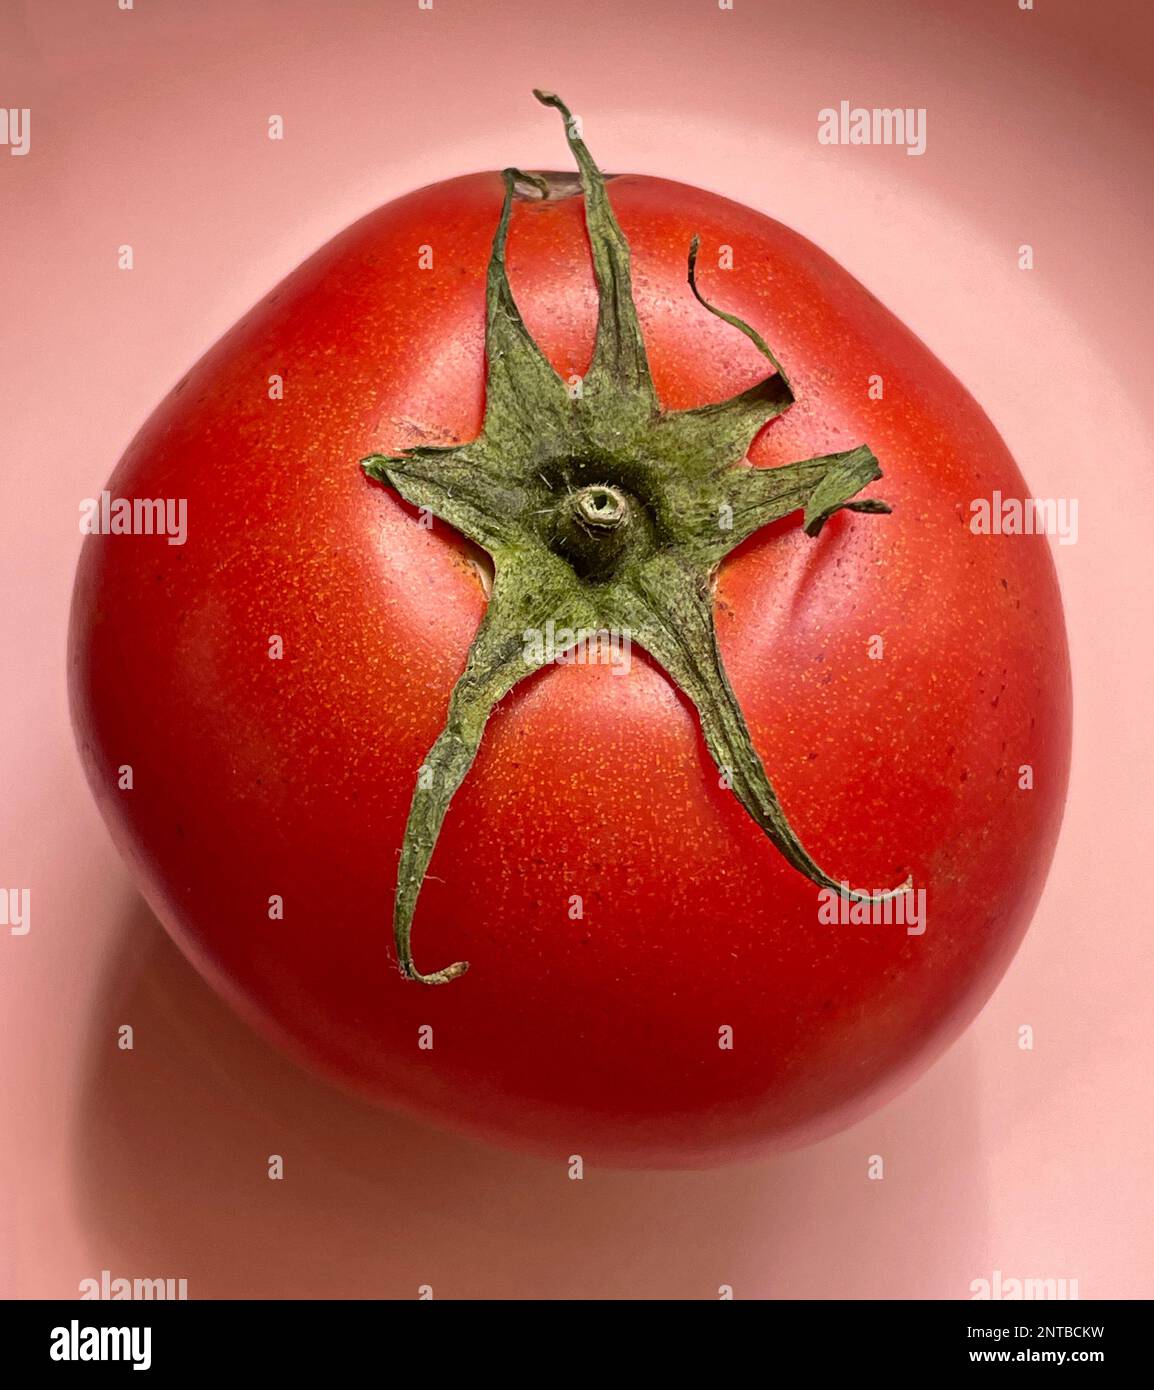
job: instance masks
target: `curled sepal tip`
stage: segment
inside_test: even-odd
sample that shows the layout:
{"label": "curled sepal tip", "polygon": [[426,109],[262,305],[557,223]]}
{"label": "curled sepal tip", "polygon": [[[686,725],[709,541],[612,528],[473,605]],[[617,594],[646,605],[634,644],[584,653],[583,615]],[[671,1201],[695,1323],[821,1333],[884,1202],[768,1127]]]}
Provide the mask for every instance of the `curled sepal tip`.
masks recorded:
{"label": "curled sepal tip", "polygon": [[420,973],[410,959],[407,967],[402,964],[402,974],[409,980],[431,986],[447,984],[467,973],[469,966],[468,961],[459,961],[444,969],[427,974]]}
{"label": "curled sepal tip", "polygon": [[793,397],[792,386],[782,364],[763,338],[753,327],[737,316],[715,306],[702,295],[697,282],[696,268],[701,239],[695,234],[691,240],[688,257],[688,282],[695,297],[701,305],[714,315],[741,331],[774,366],[792,401]]}
{"label": "curled sepal tip", "polygon": [[527,184],[535,188],[542,199],[547,199],[550,192],[550,186],[546,178],[542,175],[514,168],[510,168],[503,171],[503,177],[511,177],[514,185],[521,184]]}

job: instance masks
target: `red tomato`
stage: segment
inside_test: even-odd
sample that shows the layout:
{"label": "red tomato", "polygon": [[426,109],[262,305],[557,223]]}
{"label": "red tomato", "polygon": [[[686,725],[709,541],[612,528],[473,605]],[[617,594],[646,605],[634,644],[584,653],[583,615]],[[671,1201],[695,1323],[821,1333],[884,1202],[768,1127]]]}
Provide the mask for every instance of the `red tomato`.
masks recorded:
{"label": "red tomato", "polygon": [[[112,498],[187,499],[187,536],[91,535],[84,548],[74,600],[70,674],[76,729],[93,791],[148,901],[188,956],[247,1017],[314,1069],[378,1101],[561,1159],[689,1167],[812,1139],[857,1118],[918,1075],[979,1010],[1009,963],[1038,899],[1059,826],[1068,768],[1071,690],[1060,600],[1046,539],[971,532],[972,499],[1027,496],[1022,477],[990,422],[952,375],[856,281],[808,241],[755,211],[679,183],[625,174],[607,185],[632,254],[634,295],[659,401],[679,411],[732,396],[766,377],[766,362],[748,340],[697,302],[685,278],[688,243],[700,235],[699,287],[709,301],[755,326],[787,368],[798,402],[760,431],[748,457],[762,468],[870,444],[892,516],[836,515],[812,538],[793,514],[754,535],[722,563],[713,596],[721,654],[756,747],[801,842],[837,878],[882,891],[910,876],[926,892],[924,928],[821,920],[817,889],[768,842],[719,777],[690,704],[656,663],[635,648],[628,676],[600,664],[549,666],[518,685],[493,714],[475,763],[450,807],[415,914],[413,948],[425,969],[467,959],[470,974],[434,990],[401,976],[389,919],[414,778],[436,736],[487,601],[483,555],[449,525],[431,524],[357,466],[365,455],[474,439],[485,415],[485,273],[504,194],[501,177],[487,172],[424,188],[363,218],[290,275],[176,386],[135,439],[108,486]],[[579,189],[555,175],[553,198],[516,200],[509,232],[509,281],[528,329],[564,381],[585,375],[593,348],[597,298]]]}

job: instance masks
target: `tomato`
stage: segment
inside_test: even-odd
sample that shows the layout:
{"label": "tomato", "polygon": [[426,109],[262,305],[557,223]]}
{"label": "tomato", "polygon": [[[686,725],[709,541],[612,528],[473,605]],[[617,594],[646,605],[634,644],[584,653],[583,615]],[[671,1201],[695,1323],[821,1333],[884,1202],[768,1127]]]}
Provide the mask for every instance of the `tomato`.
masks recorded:
{"label": "tomato", "polygon": [[[186,506],[185,534],[90,534],[78,570],[69,669],[76,736],[97,801],[145,897],[194,964],[245,1016],[307,1065],[358,1093],[445,1124],[564,1160],[691,1167],[812,1140],[853,1121],[916,1077],[975,1016],[1011,960],[1039,896],[1061,820],[1069,759],[1070,683],[1061,602],[1043,536],[975,534],[971,503],[1000,494],[1025,498],[1024,481],[989,419],[931,352],[834,261],[780,223],[690,186],[634,174],[601,179],[570,126],[585,180],[486,173],[449,180],[391,202],[336,237],[246,315],[170,393],[134,440],[108,485],[105,521],[120,500],[169,499]],[[546,653],[506,680],[522,636],[583,613],[641,638],[612,660]],[[817,460],[806,488],[721,540],[726,498],[778,487],[740,463],[731,400],[746,392],[749,462],[760,471]],[[697,412],[683,451],[649,451],[660,412]],[[617,336],[604,352],[594,256]],[[433,812],[422,799],[424,775],[447,783]]]}

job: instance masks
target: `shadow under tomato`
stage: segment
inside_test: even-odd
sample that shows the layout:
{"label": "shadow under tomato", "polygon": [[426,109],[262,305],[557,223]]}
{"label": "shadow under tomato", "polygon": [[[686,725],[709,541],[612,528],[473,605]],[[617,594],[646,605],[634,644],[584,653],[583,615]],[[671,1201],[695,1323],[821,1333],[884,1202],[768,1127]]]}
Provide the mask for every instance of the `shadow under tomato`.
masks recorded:
{"label": "shadow under tomato", "polygon": [[[923,1255],[934,1240],[932,1217],[905,1212],[900,1185],[865,1183],[865,1156],[883,1143],[865,1125],[822,1146],[736,1167],[694,1173],[587,1171],[583,1181],[570,1181],[564,1165],[494,1149],[369,1105],[311,1077],[255,1036],[196,974],[140,901],[127,915],[120,959],[112,961],[94,1017],[93,1068],[76,1122],[76,1200],[97,1262],[115,1277],[187,1278],[190,1298],[416,1298],[423,1284],[443,1298],[717,1298],[721,1284],[753,1297],[900,1296],[918,1282],[922,1262],[898,1241],[902,1263],[896,1271],[886,1251],[895,1227],[914,1219]],[[958,1150],[972,1089],[955,1074],[936,1089],[933,1156],[918,1185],[930,1208],[962,1194],[925,1191],[946,1168],[974,1176],[973,1153]],[[844,1266],[809,1270],[814,1222],[843,1231]],[[117,1048],[118,1028],[133,1027],[134,1049]],[[284,1179],[269,1180],[269,1155],[282,1156]]]}

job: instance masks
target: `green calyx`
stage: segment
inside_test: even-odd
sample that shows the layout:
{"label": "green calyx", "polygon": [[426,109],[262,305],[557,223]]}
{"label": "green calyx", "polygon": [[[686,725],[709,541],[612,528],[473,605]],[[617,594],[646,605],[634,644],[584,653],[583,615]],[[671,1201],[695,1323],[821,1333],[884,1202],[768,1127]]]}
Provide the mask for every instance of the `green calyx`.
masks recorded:
{"label": "green calyx", "polygon": [[553,632],[622,634],[649,653],[694,704],[709,751],[743,806],[789,863],[817,885],[869,903],[877,899],[846,889],[811,858],[790,826],[768,779],[720,660],[712,611],[711,580],[721,560],[755,531],[798,510],[807,534],[815,537],[834,511],[889,512],[886,503],[856,496],[882,474],[868,446],[770,469],[748,467],[745,454],[759,429],[794,403],[793,389],[775,356],[753,328],[704,300],[696,282],[697,238],[689,248],[688,281],[701,305],[747,335],[776,370],[761,382],[727,401],[682,411],[665,411],[656,397],[632,293],[629,249],[609,202],[604,181],[567,107],[553,94],[535,91],[537,100],[561,113],[580,173],[599,304],[593,361],[578,388],[564,384],[525,328],[510,290],[504,258],[516,185],[541,182],[514,169],[504,170],[505,196],[493,243],[487,278],[485,417],[479,437],[461,446],[413,448],[396,457],[374,455],[361,462],[366,473],[458,530],[488,552],[495,568],[491,598],[449,702],[447,721],[420,770],[404,837],[394,909],[395,944],[403,976],[428,984],[445,984],[467,971],[466,961],[423,975],[412,961],[411,934],[416,902],[451,798],[468,773],[493,708],[517,683],[557,655],[533,636]]}

